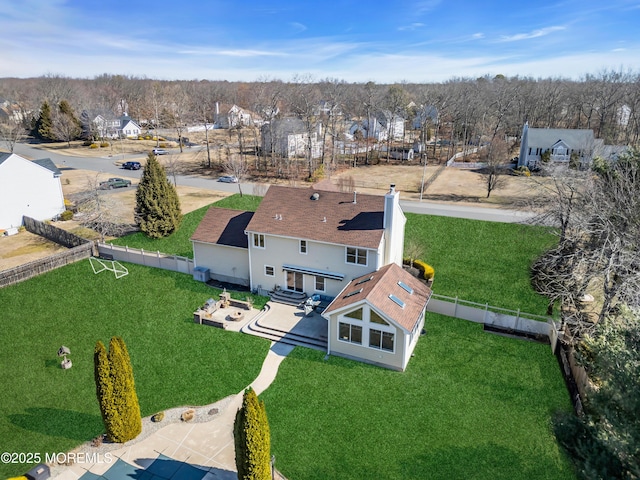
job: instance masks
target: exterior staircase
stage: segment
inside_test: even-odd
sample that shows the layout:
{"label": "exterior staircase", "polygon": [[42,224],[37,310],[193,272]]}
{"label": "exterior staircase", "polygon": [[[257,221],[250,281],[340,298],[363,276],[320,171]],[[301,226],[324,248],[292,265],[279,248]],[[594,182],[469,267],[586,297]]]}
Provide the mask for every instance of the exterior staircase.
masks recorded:
{"label": "exterior staircase", "polygon": [[[265,324],[263,318],[265,314],[260,314],[252,321],[241,329],[242,333],[258,336],[273,341],[295,346],[301,346],[326,352],[328,344],[326,334],[320,335],[320,337],[314,337],[298,333],[295,333],[279,329]],[[268,307],[264,312],[268,311]]]}
{"label": "exterior staircase", "polygon": [[270,294],[271,301],[288,305],[297,306],[304,302],[307,298],[307,294],[303,293],[284,290],[273,290]]}

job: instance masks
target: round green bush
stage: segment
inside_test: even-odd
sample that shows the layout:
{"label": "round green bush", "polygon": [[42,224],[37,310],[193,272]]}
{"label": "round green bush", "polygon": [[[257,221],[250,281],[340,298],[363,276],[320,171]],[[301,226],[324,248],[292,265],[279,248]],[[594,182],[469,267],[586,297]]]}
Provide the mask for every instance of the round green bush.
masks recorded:
{"label": "round green bush", "polygon": [[102,148],[109,147],[110,144],[107,142],[102,142],[101,144],[100,142],[100,147]]}
{"label": "round green bush", "polygon": [[94,149],[100,148],[99,147],[99,145],[95,143],[92,143],[89,147],[89,148]]}
{"label": "round green bush", "polygon": [[73,211],[69,210],[64,210],[60,215],[60,220],[65,221],[71,220],[73,217],[74,216]]}

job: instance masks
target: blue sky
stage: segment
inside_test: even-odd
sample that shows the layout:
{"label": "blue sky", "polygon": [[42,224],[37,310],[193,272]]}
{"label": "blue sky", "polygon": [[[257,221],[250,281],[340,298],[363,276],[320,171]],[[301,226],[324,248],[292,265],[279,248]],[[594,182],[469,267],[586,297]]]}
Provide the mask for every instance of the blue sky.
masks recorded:
{"label": "blue sky", "polygon": [[183,0],[179,1],[65,0],[0,0],[0,77],[28,77],[49,74],[88,78],[105,73],[164,79],[200,79],[242,81],[276,78],[287,81],[298,75],[319,79],[335,78],[353,82],[440,82],[456,77],[491,75],[574,78],[608,69],[640,71],[640,0],[494,1],[470,0],[362,1],[340,0],[323,2],[291,1],[246,1]]}

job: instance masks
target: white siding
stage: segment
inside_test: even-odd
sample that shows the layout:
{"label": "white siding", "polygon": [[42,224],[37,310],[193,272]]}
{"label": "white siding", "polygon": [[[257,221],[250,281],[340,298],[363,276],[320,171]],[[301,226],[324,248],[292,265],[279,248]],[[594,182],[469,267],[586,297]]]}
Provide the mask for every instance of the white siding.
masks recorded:
{"label": "white siding", "polygon": [[22,216],[27,216],[40,220],[47,220],[56,216],[65,210],[64,201],[60,179],[55,177],[52,171],[17,155],[13,154],[0,164],[0,229],[6,229],[22,225]]}
{"label": "white siding", "polygon": [[249,259],[247,249],[206,243],[193,241],[194,258],[195,266],[207,268],[210,270],[211,277],[223,281],[244,285],[249,285]]}
{"label": "white siding", "polygon": [[[307,240],[307,254],[300,254],[299,249],[299,239],[265,235],[265,248],[254,248],[252,236],[250,234],[249,241],[251,268],[252,290],[259,286],[268,290],[273,289],[275,285],[279,285],[282,289],[286,289],[286,274],[283,270],[282,265],[287,264],[323,271],[341,273],[345,275],[344,280],[325,279],[325,294],[329,296],[336,296],[351,279],[376,270],[381,267],[376,250],[367,250],[367,265],[359,265],[347,264],[345,246],[311,241]],[[308,294],[315,293],[314,284],[316,276],[304,274],[304,291]],[[265,276],[264,265],[270,265],[275,267],[275,277]]]}

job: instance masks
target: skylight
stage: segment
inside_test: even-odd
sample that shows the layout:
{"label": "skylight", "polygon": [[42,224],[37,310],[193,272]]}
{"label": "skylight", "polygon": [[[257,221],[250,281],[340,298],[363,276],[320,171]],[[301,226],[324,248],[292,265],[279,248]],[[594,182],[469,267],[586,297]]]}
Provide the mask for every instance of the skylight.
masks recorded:
{"label": "skylight", "polygon": [[413,295],[413,289],[402,281],[398,281],[397,284],[403,289],[411,295],[412,293]]}
{"label": "skylight", "polygon": [[361,288],[358,290],[356,290],[349,293],[344,296],[343,298],[347,298],[358,294],[362,292],[364,290]]}
{"label": "skylight", "polygon": [[405,306],[405,303],[400,299],[394,295],[390,293],[389,298],[391,300],[402,308],[406,307]]}
{"label": "skylight", "polygon": [[359,285],[367,282],[373,279],[373,276],[371,276],[365,279],[361,280],[354,285]]}

